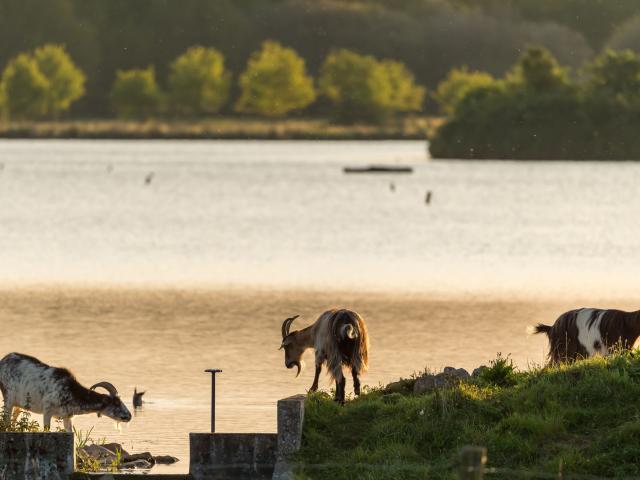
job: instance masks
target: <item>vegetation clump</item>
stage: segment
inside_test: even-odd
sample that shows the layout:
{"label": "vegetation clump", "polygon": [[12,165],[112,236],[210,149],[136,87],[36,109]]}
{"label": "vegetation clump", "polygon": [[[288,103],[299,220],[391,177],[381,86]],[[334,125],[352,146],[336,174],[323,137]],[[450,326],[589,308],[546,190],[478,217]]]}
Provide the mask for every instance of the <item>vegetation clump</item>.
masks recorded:
{"label": "vegetation clump", "polygon": [[239,83],[242,91],[241,95],[236,105],[236,110],[241,112],[256,113],[263,116],[274,117],[282,116],[291,111],[305,108],[315,100],[316,96],[313,80],[306,72],[304,60],[293,49],[283,47],[279,43],[271,41],[265,41],[260,51],[254,53],[249,60],[245,71],[240,77]]}
{"label": "vegetation clump", "polygon": [[456,466],[460,449],[466,445],[479,445],[488,448],[489,467],[495,468],[495,478],[515,478],[519,475],[543,476],[581,474],[602,477],[634,477],[640,475],[640,441],[640,351],[633,351],[552,367],[536,367],[519,372],[507,357],[500,356],[475,377],[420,395],[413,395],[411,388],[398,389],[392,393],[385,393],[385,389],[373,389],[342,407],[333,402],[327,393],[312,394],[307,399],[302,447],[297,457],[297,470],[301,478],[438,479],[457,479]]}
{"label": "vegetation clump", "polygon": [[[503,79],[471,83],[471,78],[454,102],[443,103],[443,107],[452,113],[432,138],[430,149],[432,156],[440,158],[500,159],[637,159],[640,154],[640,141],[635,126],[640,118],[640,97],[638,93],[640,65],[640,56],[630,51],[606,51],[584,67],[580,81],[573,80],[568,69],[561,66],[549,51],[536,47],[527,50]],[[446,84],[438,88],[446,91]]]}

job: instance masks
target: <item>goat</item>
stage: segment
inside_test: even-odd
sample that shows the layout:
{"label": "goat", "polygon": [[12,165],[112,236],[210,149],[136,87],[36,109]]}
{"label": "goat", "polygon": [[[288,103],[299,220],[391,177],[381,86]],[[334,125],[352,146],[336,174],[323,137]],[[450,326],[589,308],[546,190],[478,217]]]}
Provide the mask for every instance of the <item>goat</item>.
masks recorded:
{"label": "goat", "polygon": [[545,333],[549,339],[550,347],[548,356],[550,363],[556,364],[588,357],[598,354],[606,355],[615,347],[626,349],[631,349],[640,335],[640,311],[631,312],[609,309],[582,308],[568,311],[559,316],[552,326],[540,324],[533,328],[533,334]]}
{"label": "goat", "polygon": [[[99,382],[88,389],[82,386],[68,369],[51,367],[33,357],[17,353],[10,353],[0,361],[0,391],[3,397],[6,411],[12,415],[14,422],[22,409],[43,415],[44,430],[50,430],[52,417],[63,419],[65,431],[72,432],[72,418],[75,415],[95,413],[99,416],[103,415],[119,422],[130,422],[131,414],[118,395],[116,388],[109,382]],[[103,388],[110,394],[106,395],[94,391],[98,386]]]}
{"label": "goat", "polygon": [[326,363],[329,374],[336,384],[335,400],[344,404],[346,379],[343,374],[343,366],[351,369],[354,385],[354,391],[355,395],[360,395],[360,383],[359,376],[368,369],[368,358],[369,342],[367,328],[363,319],[358,313],[345,309],[332,309],[321,314],[315,323],[301,330],[290,332],[291,325],[298,315],[285,320],[282,325],[282,343],[280,348],[285,350],[285,366],[289,369],[297,366],[297,378],[302,370],[302,356],[307,349],[315,348],[315,376],[310,391],[316,391],[323,363]]}

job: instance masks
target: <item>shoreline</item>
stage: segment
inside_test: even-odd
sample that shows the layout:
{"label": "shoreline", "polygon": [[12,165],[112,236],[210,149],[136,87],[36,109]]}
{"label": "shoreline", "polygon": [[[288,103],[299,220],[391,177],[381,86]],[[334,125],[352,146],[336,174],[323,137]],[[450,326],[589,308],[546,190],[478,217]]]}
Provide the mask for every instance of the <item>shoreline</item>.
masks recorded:
{"label": "shoreline", "polygon": [[289,119],[273,120],[221,117],[201,120],[164,120],[128,121],[100,119],[51,121],[32,121],[0,122],[0,139],[7,139],[147,139],[188,140],[198,139],[251,140],[426,140],[435,127],[443,121],[437,117],[407,117],[385,125],[338,125],[330,123],[327,119]]}

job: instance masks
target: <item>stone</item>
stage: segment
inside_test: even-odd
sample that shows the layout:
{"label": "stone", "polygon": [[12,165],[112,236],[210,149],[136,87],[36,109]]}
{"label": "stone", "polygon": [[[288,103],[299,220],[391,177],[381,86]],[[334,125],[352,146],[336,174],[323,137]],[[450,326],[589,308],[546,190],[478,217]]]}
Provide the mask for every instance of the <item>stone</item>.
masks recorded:
{"label": "stone", "polygon": [[154,456],[153,458],[156,464],[167,465],[173,464],[178,462],[180,460],[177,458],[172,456],[166,455],[162,456]]}
{"label": "stone", "polygon": [[237,479],[270,479],[273,473],[276,460],[277,434],[261,433],[190,433],[190,461],[189,474],[195,480],[226,480],[230,478]]}
{"label": "stone", "polygon": [[114,454],[119,451],[122,457],[129,456],[129,453],[123,448],[121,444],[115,443],[106,443],[101,445],[99,445],[106,449],[114,453]]}
{"label": "stone", "polygon": [[73,434],[69,433],[37,432],[22,433],[12,432],[0,432],[0,477],[4,480],[57,480],[68,477],[75,471],[75,451]]}
{"label": "stone", "polygon": [[155,463],[154,457],[148,452],[143,452],[143,453],[127,455],[122,457],[121,460],[122,464],[128,463],[135,462],[139,460],[143,460],[153,466]]}
{"label": "stone", "polygon": [[481,365],[481,366],[473,370],[472,375],[473,378],[475,378],[479,377],[482,373],[484,371],[488,369],[488,367],[484,365]]}
{"label": "stone", "polygon": [[426,374],[416,379],[414,386],[413,393],[416,395],[420,395],[434,390],[436,388],[435,375]]}
{"label": "stone", "polygon": [[153,467],[153,464],[141,458],[139,459],[133,460],[125,462],[122,462],[119,466],[120,469],[149,469]]}
{"label": "stone", "polygon": [[470,378],[469,372],[462,368],[457,369],[453,367],[445,367],[443,372],[434,375],[432,374],[427,374],[423,375],[416,380],[414,385],[413,392],[416,395],[427,393],[439,388],[451,387],[462,381],[464,381]]}

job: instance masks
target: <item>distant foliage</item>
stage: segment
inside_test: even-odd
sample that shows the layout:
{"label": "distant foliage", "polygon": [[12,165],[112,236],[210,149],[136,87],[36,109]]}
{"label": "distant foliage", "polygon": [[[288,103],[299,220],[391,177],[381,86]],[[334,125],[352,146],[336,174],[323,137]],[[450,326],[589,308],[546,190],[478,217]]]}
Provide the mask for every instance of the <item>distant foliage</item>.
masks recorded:
{"label": "distant foliage", "polygon": [[637,53],[640,53],[640,10],[638,14],[630,18],[620,25],[612,34],[606,44],[606,48],[614,50],[619,50],[630,49]]}
{"label": "distant foliage", "polygon": [[169,90],[172,106],[176,112],[187,115],[195,115],[217,113],[227,102],[229,98],[231,75],[225,68],[223,55],[214,48],[206,48],[199,46],[194,46],[178,57],[170,66],[169,83]]}
{"label": "distant foliage", "polygon": [[514,87],[520,87],[532,91],[546,93],[567,87],[569,84],[568,70],[560,66],[555,58],[549,51],[544,48],[538,47],[531,47],[520,58],[508,73],[507,80]]}
{"label": "distant foliage", "polygon": [[379,123],[385,121],[394,113],[421,109],[425,89],[415,84],[413,76],[406,67],[398,62],[384,61],[380,62],[371,56],[362,55],[343,49],[329,53],[321,69],[320,84],[321,92],[333,103],[333,115],[337,121],[347,123],[358,122]]}
{"label": "distant foliage", "polygon": [[587,93],[594,95],[602,95],[620,101],[630,102],[640,98],[640,58],[637,54],[630,50],[617,51],[607,50],[586,66],[589,77],[587,85]]}
{"label": "distant foliage", "polygon": [[158,111],[162,100],[162,94],[156,82],[154,67],[149,67],[145,69],[135,69],[124,71],[118,71],[116,77],[111,94],[112,104],[118,116],[125,119],[138,118],[145,118],[151,116]]}
{"label": "distant foliage", "polygon": [[255,113],[262,115],[275,117],[283,115],[293,110],[305,108],[315,100],[316,96],[312,78],[306,72],[304,60],[293,49],[283,47],[279,43],[271,41],[265,41],[262,46],[261,50],[253,53],[244,72],[240,77],[241,95],[236,105],[236,111]]}
{"label": "distant foliage", "polygon": [[567,69],[561,66],[548,51],[538,48],[528,50],[501,81],[469,91],[456,105],[448,119],[437,131],[430,144],[430,150],[433,157],[490,159],[496,158],[531,159],[640,159],[640,140],[636,127],[640,118],[640,58],[632,52],[605,52],[583,69],[583,76],[578,82],[572,81]]}
{"label": "distant foliage", "polygon": [[471,90],[478,88],[493,85],[495,80],[489,73],[478,71],[471,71],[466,67],[452,69],[444,80],[438,84],[435,94],[435,98],[439,104],[442,112],[450,115],[454,112],[457,105]]}
{"label": "distant foliage", "polygon": [[49,82],[40,70],[36,61],[30,54],[22,53],[9,62],[2,75],[2,88],[6,111],[11,118],[26,119],[42,117],[47,113]]}
{"label": "distant foliage", "polygon": [[86,78],[83,72],[75,65],[63,46],[49,44],[36,49],[34,53],[34,57],[40,71],[48,81],[48,87],[46,105],[46,112],[56,117],[62,112],[67,111],[70,107],[72,103],[84,95],[85,91],[84,86]]}

